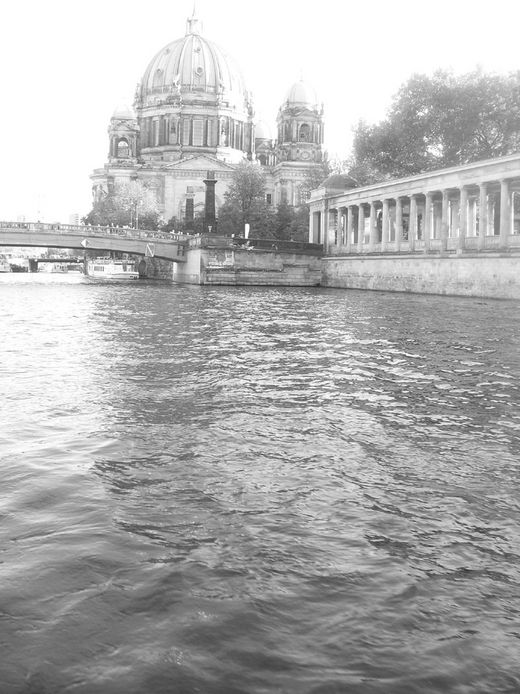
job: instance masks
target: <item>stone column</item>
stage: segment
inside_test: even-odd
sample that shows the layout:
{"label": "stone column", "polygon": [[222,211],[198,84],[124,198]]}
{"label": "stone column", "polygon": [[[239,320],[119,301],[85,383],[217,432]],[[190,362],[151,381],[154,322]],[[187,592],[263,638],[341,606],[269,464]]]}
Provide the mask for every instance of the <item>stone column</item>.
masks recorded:
{"label": "stone column", "polygon": [[466,237],[472,237],[476,236],[476,198],[468,196],[468,207],[467,226],[467,230]]}
{"label": "stone column", "polygon": [[216,180],[214,171],[207,171],[207,177],[203,181],[206,187],[205,196],[205,206],[204,229],[204,233],[216,233],[216,221],[215,198],[215,190]]}
{"label": "stone column", "polygon": [[458,246],[459,250],[463,250],[465,245],[465,239],[467,235],[468,225],[468,192],[466,187],[462,186],[460,190],[459,215],[459,227]]}
{"label": "stone column", "polygon": [[389,200],[384,198],[383,202],[382,223],[382,241],[381,250],[386,251],[389,238]]}
{"label": "stone column", "polygon": [[508,237],[511,232],[510,200],[509,181],[504,179],[500,181],[500,245],[503,247],[507,247],[508,243]]}
{"label": "stone column", "polygon": [[333,217],[331,221],[332,223],[332,229],[334,232],[334,245],[337,249],[341,244],[341,240],[340,219],[340,209],[338,208],[335,209],[335,215],[334,212],[334,208],[332,209]]}
{"label": "stone column", "polygon": [[365,213],[363,204],[359,204],[358,207],[358,248],[361,253],[363,250],[364,239],[365,225]]}
{"label": "stone column", "polygon": [[423,221],[424,239],[424,248],[425,252],[429,251],[430,247],[430,240],[432,236],[432,192],[425,192],[425,198],[424,217]]}
{"label": "stone column", "polygon": [[397,196],[396,201],[396,207],[395,230],[395,247],[397,252],[399,252],[402,239],[403,228],[402,205],[402,198]]}
{"label": "stone column", "polygon": [[485,238],[488,233],[488,206],[487,187],[487,183],[482,183],[480,186],[479,211],[478,248],[483,248],[485,245]]}
{"label": "stone column", "polygon": [[415,247],[415,242],[417,235],[417,199],[415,195],[411,195],[410,198],[409,230],[408,234],[409,244],[409,248],[412,252]]}
{"label": "stone column", "polygon": [[352,206],[348,206],[346,209],[346,249],[349,254],[351,247],[352,242],[353,220],[353,213]]}
{"label": "stone column", "polygon": [[447,251],[448,233],[448,229],[449,201],[448,190],[443,190],[442,193],[441,233],[441,251]]}
{"label": "stone column", "polygon": [[322,221],[322,231],[323,237],[322,242],[325,254],[327,254],[329,250],[329,216],[328,201],[326,200],[324,205],[322,208],[322,213],[321,217]]}
{"label": "stone column", "polygon": [[376,218],[377,220],[375,202],[371,200],[370,205],[370,229],[369,244],[369,248],[371,251],[374,250],[374,246],[376,242]]}
{"label": "stone column", "polygon": [[311,212],[312,218],[312,235],[310,239],[311,243],[319,244],[323,245],[322,228],[322,214],[321,210]]}

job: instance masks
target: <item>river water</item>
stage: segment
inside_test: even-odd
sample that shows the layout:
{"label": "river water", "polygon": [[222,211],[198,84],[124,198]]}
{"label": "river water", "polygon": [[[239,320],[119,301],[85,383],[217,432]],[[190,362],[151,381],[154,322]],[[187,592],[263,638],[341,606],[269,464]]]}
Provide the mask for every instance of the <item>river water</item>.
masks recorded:
{"label": "river water", "polygon": [[0,275],[1,395],[0,694],[312,693],[419,694],[520,692],[520,302],[319,289],[209,288],[158,283],[94,284],[77,275]]}

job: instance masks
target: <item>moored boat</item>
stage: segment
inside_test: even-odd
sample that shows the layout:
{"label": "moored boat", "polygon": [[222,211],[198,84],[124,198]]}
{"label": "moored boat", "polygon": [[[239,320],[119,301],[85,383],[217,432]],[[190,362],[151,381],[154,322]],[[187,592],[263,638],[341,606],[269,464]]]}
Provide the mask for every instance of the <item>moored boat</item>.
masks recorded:
{"label": "moored boat", "polygon": [[108,257],[100,257],[86,261],[85,273],[89,278],[105,280],[133,280],[139,278],[139,274],[135,268],[135,262],[127,259],[116,259]]}

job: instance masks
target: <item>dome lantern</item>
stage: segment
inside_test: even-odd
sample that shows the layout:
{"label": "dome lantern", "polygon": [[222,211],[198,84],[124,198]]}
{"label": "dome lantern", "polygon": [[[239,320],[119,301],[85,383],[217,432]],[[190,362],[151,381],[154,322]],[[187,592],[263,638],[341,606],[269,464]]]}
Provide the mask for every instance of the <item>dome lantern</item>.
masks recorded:
{"label": "dome lantern", "polygon": [[194,4],[193,12],[191,18],[188,18],[186,24],[186,35],[193,34],[200,34],[202,30],[202,24],[196,16],[195,6]]}

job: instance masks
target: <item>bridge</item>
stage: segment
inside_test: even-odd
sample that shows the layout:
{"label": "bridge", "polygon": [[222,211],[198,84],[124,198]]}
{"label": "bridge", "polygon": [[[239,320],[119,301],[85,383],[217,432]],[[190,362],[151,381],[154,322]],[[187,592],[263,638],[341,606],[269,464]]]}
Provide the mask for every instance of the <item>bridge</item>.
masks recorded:
{"label": "bridge", "polygon": [[186,262],[185,253],[188,237],[181,234],[173,234],[155,231],[137,230],[123,227],[72,225],[56,223],[52,224],[37,222],[18,222],[0,221],[0,246],[63,248],[81,250],[112,252],[119,252],[163,259],[175,262]]}

